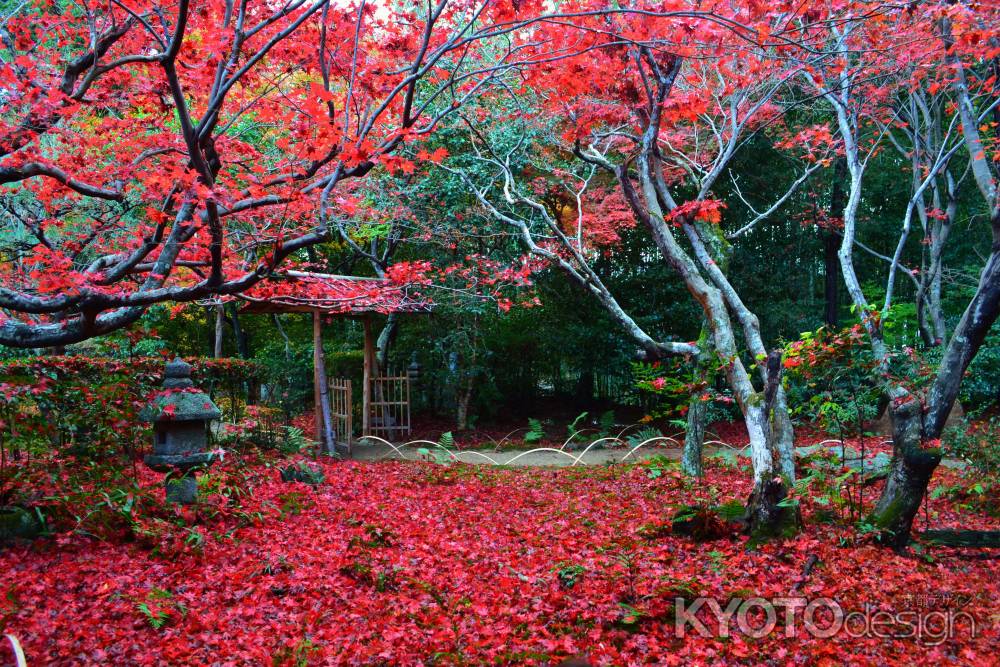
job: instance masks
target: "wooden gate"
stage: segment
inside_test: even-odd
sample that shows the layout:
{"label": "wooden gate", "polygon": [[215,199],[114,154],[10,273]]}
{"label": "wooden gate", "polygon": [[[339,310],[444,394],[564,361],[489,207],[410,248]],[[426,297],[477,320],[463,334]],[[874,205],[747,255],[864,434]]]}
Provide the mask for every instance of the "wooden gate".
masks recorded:
{"label": "wooden gate", "polygon": [[329,387],[332,424],[335,436],[335,449],[344,456],[350,456],[352,448],[353,436],[353,408],[352,383],[350,379],[344,378],[329,378]]}
{"label": "wooden gate", "polygon": [[363,428],[365,434],[379,437],[391,442],[396,441],[411,434],[410,408],[410,381],[407,375],[376,377],[370,379],[370,385],[364,402],[370,407],[364,411]]}

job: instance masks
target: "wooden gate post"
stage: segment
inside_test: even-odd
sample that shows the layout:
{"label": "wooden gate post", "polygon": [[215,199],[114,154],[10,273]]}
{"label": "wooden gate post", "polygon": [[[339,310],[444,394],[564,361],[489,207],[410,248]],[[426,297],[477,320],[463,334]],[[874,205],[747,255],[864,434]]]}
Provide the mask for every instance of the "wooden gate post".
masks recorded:
{"label": "wooden gate post", "polygon": [[322,342],[321,319],[319,311],[313,311],[313,341],[314,349],[313,360],[314,410],[315,440],[317,443],[322,442],[323,434],[323,414],[321,402],[321,388],[322,349]]}
{"label": "wooden gate post", "polygon": [[313,314],[314,372],[314,387],[316,439],[320,444],[323,453],[332,455],[335,451],[335,444],[336,438],[329,400],[329,393],[328,380],[326,372],[323,346],[321,314],[317,309]]}
{"label": "wooden gate post", "polygon": [[362,411],[362,425],[363,435],[369,435],[371,426],[371,387],[374,368],[373,365],[375,359],[374,350],[374,342],[372,338],[372,329],[370,317],[365,317],[363,321],[364,331],[364,340],[363,389],[362,398],[363,402]]}

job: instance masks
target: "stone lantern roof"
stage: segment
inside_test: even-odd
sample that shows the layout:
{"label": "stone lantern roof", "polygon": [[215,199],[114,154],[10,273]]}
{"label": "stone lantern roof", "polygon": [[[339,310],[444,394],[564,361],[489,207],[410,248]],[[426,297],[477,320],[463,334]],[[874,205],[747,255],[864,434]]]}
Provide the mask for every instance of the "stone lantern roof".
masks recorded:
{"label": "stone lantern roof", "polygon": [[163,385],[164,392],[154,397],[142,411],[140,416],[148,422],[166,422],[212,420],[221,419],[221,412],[208,395],[195,387],[191,379],[191,365],[178,357],[166,365],[165,377]]}

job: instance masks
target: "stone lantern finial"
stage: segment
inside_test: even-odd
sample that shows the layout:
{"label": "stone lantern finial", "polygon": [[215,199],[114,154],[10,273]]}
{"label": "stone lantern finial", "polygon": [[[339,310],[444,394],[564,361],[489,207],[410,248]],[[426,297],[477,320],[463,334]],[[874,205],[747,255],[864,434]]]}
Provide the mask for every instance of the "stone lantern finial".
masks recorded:
{"label": "stone lantern finial", "polygon": [[163,385],[164,389],[190,387],[194,384],[191,378],[191,374],[192,366],[179,357],[176,357],[165,365],[165,377]]}

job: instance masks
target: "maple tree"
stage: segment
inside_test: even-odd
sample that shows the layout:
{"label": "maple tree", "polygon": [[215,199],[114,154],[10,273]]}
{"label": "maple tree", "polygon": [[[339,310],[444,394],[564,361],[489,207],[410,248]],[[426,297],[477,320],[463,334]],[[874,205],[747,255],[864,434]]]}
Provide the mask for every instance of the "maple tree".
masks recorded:
{"label": "maple tree", "polygon": [[[784,210],[810,178],[832,164],[843,164],[850,183],[842,216],[833,213],[843,279],[877,354],[890,359],[880,330],[902,274],[914,283],[921,335],[945,355],[924,402],[930,412],[919,439],[935,441],[967,367],[997,315],[996,250],[989,257],[966,317],[948,337],[940,298],[944,240],[955,214],[943,200],[956,198],[962,162],[995,221],[997,211],[992,116],[996,114],[994,13],[971,4],[899,7],[889,3],[726,4],[611,7],[579,1],[551,11],[536,3],[440,3],[417,9],[300,1],[280,5],[118,3],[74,10],[25,3],[7,19],[9,57],[0,69],[4,87],[1,180],[15,186],[6,196],[5,264],[0,271],[0,343],[15,347],[55,346],[106,333],[136,321],[151,303],[219,300],[257,287],[283,264],[310,269],[309,248],[339,240],[379,274],[422,283],[428,274],[463,281],[471,294],[485,287],[502,311],[516,303],[490,285],[487,273],[518,286],[539,266],[556,266],[596,297],[615,322],[648,353],[718,357],[749,431],[755,484],[749,505],[753,525],[772,529],[790,519],[782,501],[795,474],[791,422],[779,356],[746,294],[729,278],[734,245]],[[517,257],[511,268],[473,252],[465,269],[392,262],[401,240],[397,226],[367,237],[357,229],[371,209],[356,185],[377,167],[410,177],[429,162],[466,178],[480,204],[513,229],[539,264]],[[633,227],[641,227],[702,313],[705,328],[701,340],[684,342],[644,330],[591,265]],[[891,144],[910,162],[911,192],[885,284],[883,306],[875,309],[854,268],[859,210],[867,166]],[[796,166],[776,197],[762,204],[729,169],[750,141],[766,141]],[[530,112],[543,114],[545,135],[533,141],[550,144],[530,170],[495,151],[479,126]],[[499,178],[475,182],[430,135],[444,125],[471,132],[468,144]],[[487,90],[493,100],[522,97],[533,108],[511,106],[506,118],[456,113]],[[927,269],[915,274],[903,263],[915,215],[928,239]],[[892,384],[896,410],[921,390]],[[831,119],[798,112],[806,105]]]}
{"label": "maple tree", "polygon": [[[756,487],[749,506],[755,527],[770,529],[789,521],[780,505],[784,479],[793,480],[792,432],[778,366],[764,344],[757,319],[725,274],[729,243],[777,211],[823,162],[808,152],[800,175],[789,184],[785,193],[751,218],[744,226],[725,235],[719,225],[726,204],[714,198],[712,192],[744,140],[781,119],[780,95],[801,66],[790,66],[767,38],[789,19],[781,9],[770,12],[754,6],[744,8],[713,7],[716,14],[686,21],[673,17],[617,16],[611,27],[588,35],[590,48],[585,57],[569,58],[529,71],[530,85],[545,93],[544,110],[562,120],[562,149],[574,153],[592,173],[576,173],[573,185],[563,184],[576,197],[577,234],[565,233],[555,211],[539,195],[516,185],[511,160],[516,149],[497,152],[487,143],[480,158],[498,168],[504,205],[527,211],[520,216],[501,210],[486,196],[490,186],[469,182],[480,202],[516,230],[532,252],[552,262],[601,301],[617,323],[650,354],[703,354],[697,343],[664,343],[645,333],[623,309],[589,265],[584,246],[584,202],[580,199],[597,169],[611,177],[633,223],[645,226],[662,257],[676,272],[703,311],[713,352],[725,360],[726,373],[751,432]],[[738,329],[747,342],[757,368],[745,366],[733,333]],[[543,224],[532,232],[531,217],[539,217]],[[758,371],[763,389],[755,388],[752,376]],[[695,194],[685,201],[674,198],[689,190]],[[587,76],[566,76],[587,69]]]}
{"label": "maple tree", "polygon": [[[601,182],[595,164],[573,164],[571,148],[562,147],[562,160],[558,151],[560,126],[533,128],[530,121],[521,126],[518,120],[537,117],[537,110],[527,110],[525,95],[519,96],[513,110],[505,107],[502,99],[492,98],[474,111],[475,121],[465,117],[472,157],[467,164],[442,167],[463,182],[486,213],[506,228],[537,261],[536,271],[553,266],[600,303],[616,325],[638,346],[641,356],[653,361],[673,354],[695,359],[709,356],[706,341],[696,342],[663,341],[655,338],[628,313],[594,267],[595,262],[614,255],[622,234],[636,226],[636,221],[621,191]],[[692,476],[700,476],[705,410],[701,396],[692,397],[687,415],[684,468]],[[489,174],[478,174],[477,164],[485,166]],[[519,123],[514,133],[508,130],[513,123]],[[500,134],[499,143],[487,135]],[[528,183],[519,184],[521,174]]]}
{"label": "maple tree", "polygon": [[[576,172],[533,164],[526,170],[535,183],[519,185],[524,135],[498,149],[478,127],[489,114],[464,119],[476,159],[497,169],[494,180],[477,182],[454,167],[486,210],[511,227],[529,251],[556,266],[600,301],[618,325],[648,353],[700,354],[696,344],[657,342],[625,312],[590,265],[589,256],[614,212],[599,223],[587,218],[584,196],[599,169],[616,180],[634,215],[703,309],[715,353],[728,360],[727,374],[750,430],[756,485],[749,509],[761,525],[773,524],[782,513],[775,505],[784,491],[776,472],[793,481],[792,432],[775,352],[767,352],[757,318],[725,273],[731,242],[775,214],[814,172],[833,163],[845,166],[849,183],[841,221],[831,226],[840,240],[839,261],[855,309],[860,313],[877,354],[889,361],[879,322],[889,315],[899,274],[913,281],[920,334],[928,345],[942,344],[945,336],[940,300],[943,251],[959,186],[954,171],[962,150],[988,210],[996,210],[991,144],[979,136],[992,130],[984,121],[997,110],[993,67],[981,67],[981,46],[995,40],[995,16],[974,6],[931,5],[918,11],[890,4],[845,3],[828,6],[712,8],[715,14],[688,20],[654,14],[637,20],[625,12],[587,34],[587,56],[567,57],[532,68],[526,75],[530,86],[541,93],[537,110],[563,120],[562,135],[548,136],[547,143],[575,153],[585,168]],[[775,145],[797,156],[806,166],[778,199],[759,211],[741,194],[738,175],[731,185],[752,216],[738,228],[723,233],[720,226],[727,204],[711,195],[745,137],[763,133],[775,136]],[[865,166],[891,142],[909,162],[913,184],[894,254],[882,256],[857,241],[857,214]],[[920,439],[937,439],[958,390],[960,379],[997,315],[992,254],[966,315],[950,339],[927,402],[932,413]],[[873,518],[894,544],[904,544],[921,495],[889,485]],[[853,265],[853,256],[860,248],[889,262],[882,308],[870,306]],[[832,104],[833,124],[789,125],[782,107],[798,106],[801,94]],[[900,263],[916,216],[929,246],[924,272],[908,269]],[[905,463],[909,445],[901,444],[896,461],[900,487],[925,486],[933,464]],[[753,387],[753,365],[745,367],[733,333],[740,330],[764,388]],[[512,111],[503,110],[499,122],[532,115],[519,96]],[[910,403],[909,392],[890,380],[893,408]],[[909,498],[902,523],[885,512],[898,509],[901,496]],[[913,482],[907,466],[925,468]],[[546,194],[548,187],[564,191],[562,199]],[[993,50],[985,53],[987,63],[997,59]],[[566,208],[576,223],[564,221]]]}
{"label": "maple tree", "polygon": [[[970,551],[1000,540],[997,465],[997,381],[976,360],[994,354],[1000,301],[1000,16],[996,3],[963,0],[914,3],[850,0],[791,2],[438,0],[434,3],[113,0],[99,5],[27,0],[0,19],[0,393],[0,518],[28,516],[37,536],[27,545],[0,523],[0,630],[37,662],[183,663],[552,664],[583,653],[592,664],[757,664],[762,654],[781,664],[985,664],[995,653],[998,560]],[[304,435],[313,380],[302,360],[318,351],[307,322],[263,318],[239,306],[265,301],[364,306],[371,322],[384,323],[378,343],[380,371],[406,369],[421,445],[496,451],[514,446],[572,449],[597,432],[616,464],[558,470],[407,461],[332,461]],[[215,315],[212,351],[222,353],[226,319],[257,337],[237,344],[242,360],[192,359],[198,383],[218,399],[226,418],[209,432],[218,464],[199,472],[200,500],[188,506],[164,506],[160,477],[137,463],[150,435],[137,411],[160,392],[161,355],[202,353]],[[726,610],[742,600],[834,599],[847,611],[915,613],[914,596],[943,596],[950,602],[916,612],[963,613],[976,624],[945,636],[804,633],[785,617],[760,638],[744,631],[675,634],[688,602],[706,595]],[[334,376],[361,374],[359,323],[344,318],[326,341]],[[944,429],[970,375],[985,388],[967,420]],[[627,395],[599,395],[591,371],[618,365]],[[98,337],[74,356],[27,357],[17,349],[53,347]],[[892,434],[872,437],[884,399]],[[395,317],[400,303],[420,306],[419,323]],[[751,618],[768,625],[768,601]]]}
{"label": "maple tree", "polygon": [[[939,441],[965,372],[1000,313],[1000,207],[996,186],[997,173],[992,144],[982,138],[998,105],[995,71],[998,55],[996,32],[1000,15],[992,8],[949,3],[886,11],[874,17],[855,18],[845,11],[843,23],[832,27],[825,39],[834,58],[803,73],[809,84],[832,107],[849,177],[849,188],[842,215],[843,233],[838,256],[850,298],[884,372],[894,352],[887,346],[883,324],[892,306],[897,277],[901,272],[915,281],[921,334],[929,343],[943,345],[942,358],[925,383],[888,380],[887,385],[894,428],[895,449],[891,477],[871,518],[885,533],[887,543],[904,547],[930,479],[942,456]],[[895,252],[890,258],[882,306],[874,304],[854,265],[859,208],[869,162],[894,135],[895,125],[908,143],[901,147],[911,162],[912,194],[906,207]],[[993,234],[990,254],[982,264],[977,285],[953,331],[948,336],[934,303],[939,303],[941,252],[954,214],[955,180],[953,164],[964,156],[980,196]],[[930,246],[930,262],[919,278],[899,263],[917,213]],[[889,48],[899,57],[890,63],[879,55]],[[943,196],[952,200],[947,211],[938,212]],[[947,96],[928,104],[928,96],[941,95],[944,90]],[[938,211],[928,211],[927,192]],[[931,322],[925,321],[928,302]]]}
{"label": "maple tree", "polygon": [[200,4],[118,3],[75,10],[24,3],[6,22],[10,53],[0,73],[4,88],[2,181],[20,188],[4,201],[9,213],[1,304],[0,343],[17,347],[53,346],[97,336],[136,321],[150,304],[165,301],[184,302],[243,291],[266,277],[277,265],[309,247],[337,237],[335,218],[350,213],[350,202],[336,197],[342,182],[368,174],[376,165],[412,171],[413,163],[391,152],[432,132],[438,122],[521,56],[517,48],[499,49],[494,44],[524,24],[514,7],[487,2],[468,4],[443,1],[422,9],[383,11],[363,2],[350,7],[300,0],[279,5],[223,2]]}

